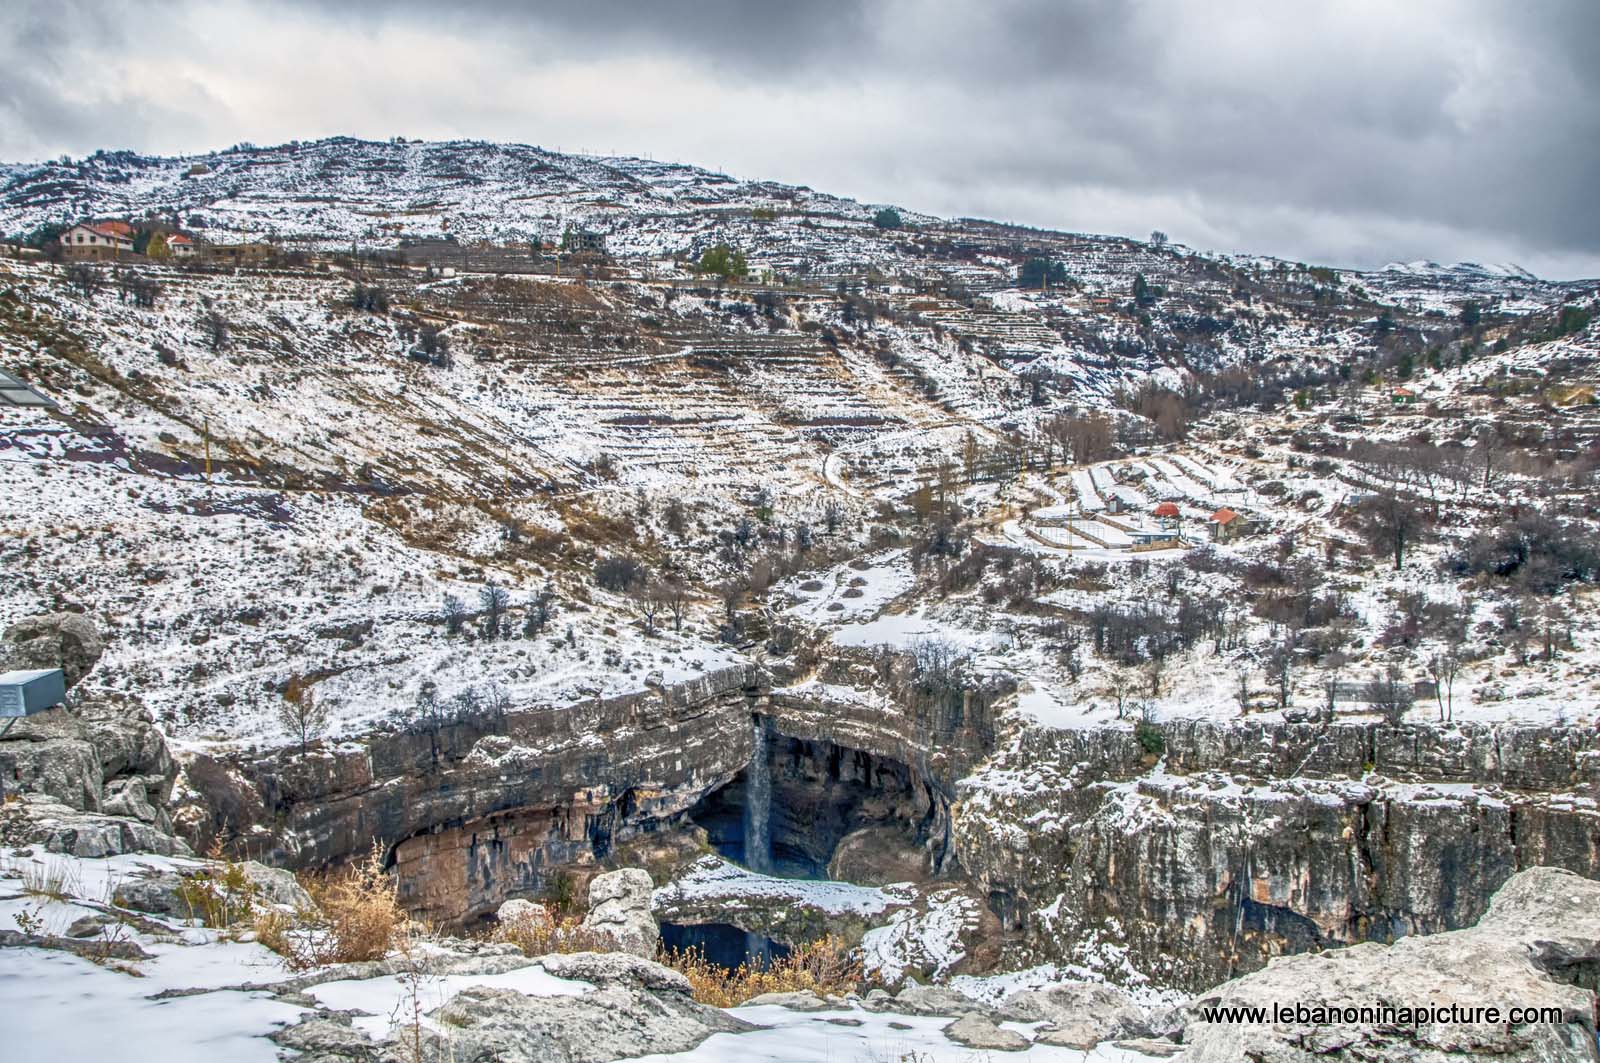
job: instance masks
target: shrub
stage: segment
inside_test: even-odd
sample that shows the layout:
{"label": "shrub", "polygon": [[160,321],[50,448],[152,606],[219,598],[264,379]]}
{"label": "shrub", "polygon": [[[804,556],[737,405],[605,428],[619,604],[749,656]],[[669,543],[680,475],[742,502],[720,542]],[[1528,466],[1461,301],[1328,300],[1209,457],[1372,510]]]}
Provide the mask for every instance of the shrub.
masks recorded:
{"label": "shrub", "polygon": [[862,989],[864,978],[860,963],[839,939],[828,936],[797,949],[767,966],[747,963],[731,970],[709,963],[700,950],[662,950],[658,956],[660,962],[680,972],[689,980],[695,1001],[715,1007],[734,1007],[763,993],[810,991],[820,994],[841,995]]}
{"label": "shrub", "polygon": [[1150,723],[1141,720],[1135,727],[1135,736],[1141,747],[1148,754],[1159,756],[1163,753],[1165,748],[1164,737],[1160,729]]}
{"label": "shrub", "polygon": [[490,936],[493,941],[514,944],[527,956],[534,957],[554,953],[597,952],[614,951],[617,945],[609,936],[584,927],[580,918],[573,916],[555,918],[542,906],[534,905],[516,917],[500,922]]}
{"label": "shrub", "polygon": [[630,558],[618,556],[604,556],[596,560],[594,571],[595,583],[603,589],[615,592],[626,592],[645,583],[646,571],[640,563]]}
{"label": "shrub", "polygon": [[873,219],[875,226],[881,229],[898,229],[902,227],[903,221],[901,216],[895,209],[885,207],[876,212]]}
{"label": "shrub", "polygon": [[336,963],[382,959],[413,927],[399,903],[396,885],[384,867],[382,849],[375,843],[367,859],[341,874],[308,881],[306,885],[314,905],[291,914],[276,911],[262,914],[254,923],[260,941],[284,957],[291,969],[302,969]]}
{"label": "shrub", "polygon": [[214,846],[211,856],[215,862],[204,869],[185,877],[178,888],[178,895],[188,910],[188,917],[209,928],[228,929],[255,921],[258,914],[259,890],[246,874],[243,865],[231,860],[217,860],[221,848]]}

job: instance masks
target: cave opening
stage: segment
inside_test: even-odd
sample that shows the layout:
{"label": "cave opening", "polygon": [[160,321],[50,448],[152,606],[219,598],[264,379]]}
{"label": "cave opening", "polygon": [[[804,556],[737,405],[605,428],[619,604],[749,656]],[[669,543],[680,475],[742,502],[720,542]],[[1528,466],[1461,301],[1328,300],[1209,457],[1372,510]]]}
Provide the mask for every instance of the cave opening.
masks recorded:
{"label": "cave opening", "polygon": [[731,972],[743,965],[767,970],[774,962],[790,956],[791,948],[782,942],[756,932],[749,932],[730,924],[682,924],[663,922],[660,926],[662,944],[666,949],[681,953],[696,951],[708,964]]}
{"label": "cave opening", "polygon": [[[746,769],[691,809],[688,817],[707,832],[709,843],[723,857],[748,868],[786,878],[843,880],[868,884],[925,879],[938,871],[947,845],[948,800],[919,773],[898,760],[820,740],[787,736],[758,721],[756,728],[768,731],[756,747],[765,753],[765,772]],[[764,808],[750,808],[753,793]]]}

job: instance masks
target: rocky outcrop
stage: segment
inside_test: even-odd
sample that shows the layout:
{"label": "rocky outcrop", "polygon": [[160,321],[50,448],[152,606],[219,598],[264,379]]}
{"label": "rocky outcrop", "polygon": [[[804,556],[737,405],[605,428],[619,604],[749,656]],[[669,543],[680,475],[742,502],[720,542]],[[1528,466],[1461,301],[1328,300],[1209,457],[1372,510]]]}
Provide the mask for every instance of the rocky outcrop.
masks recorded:
{"label": "rocky outcrop", "polygon": [[[168,807],[178,769],[150,715],[137,703],[116,696],[74,696],[71,703],[14,722],[0,741],[0,792],[25,795],[33,824],[26,841],[43,843],[52,850],[85,856],[135,851],[176,851]],[[69,687],[76,687],[99,659],[104,644],[90,621],[74,613],[57,613],[23,620],[7,629],[0,645],[0,668],[60,667],[66,672]]]}
{"label": "rocky outcrop", "polygon": [[[1594,988],[1600,975],[1600,884],[1560,870],[1539,867],[1516,875],[1500,889],[1476,927],[1428,936],[1408,937],[1388,947],[1368,943],[1318,954],[1283,958],[1200,997],[1189,1006],[1191,1021],[1184,1032],[1186,1063],[1232,1063],[1243,1058],[1268,1063],[1308,1063],[1337,1056],[1433,1063],[1491,1058],[1508,1063],[1568,1063],[1597,1059]],[[1263,1008],[1260,1021],[1223,1021],[1211,1008]],[[1458,1015],[1403,1016],[1398,1008],[1456,1008]],[[1510,1009],[1549,1008],[1553,1012],[1526,1022],[1512,1019]],[[1461,1012],[1478,1021],[1460,1021]],[[1497,1009],[1492,1017],[1477,1009]]]}
{"label": "rocky outcrop", "polygon": [[1164,758],[1159,765],[1128,730],[1025,731],[965,785],[953,818],[955,856],[1014,934],[1009,961],[1066,960],[1097,964],[1118,979],[1139,971],[1160,983],[1197,990],[1261,966],[1276,955],[1467,927],[1483,913],[1493,892],[1519,869],[1545,863],[1600,877],[1600,815],[1589,798],[1597,738],[1591,731],[1526,727],[1391,728],[1375,725],[1218,725],[1186,722],[1163,726]]}
{"label": "rocky outcrop", "polygon": [[1037,1031],[1035,1039],[1041,1043],[1087,1051],[1103,1041],[1143,1037],[1152,1032],[1147,1017],[1126,995],[1113,987],[1096,983],[1065,983],[1014,994],[1005,1000],[999,1010],[1001,1017],[1010,1021],[1047,1024]]}
{"label": "rocky outcrop", "polygon": [[[688,1052],[714,1033],[750,1030],[752,1025],[692,999],[686,978],[653,962],[623,953],[581,953],[528,960],[512,956],[436,957],[428,962],[426,975],[500,974],[537,965],[550,975],[582,984],[574,995],[540,995],[487,986],[468,986],[425,1015],[425,1022],[391,1031],[390,1038],[375,1042],[347,1025],[350,1017],[319,1010],[272,1036],[281,1047],[297,1050],[324,1063],[413,1059],[418,1047],[424,1059],[495,1060],[504,1063],[601,1063],[648,1054]],[[304,1002],[297,993],[319,981],[380,976],[396,966],[388,961],[383,965],[351,965],[277,988],[279,996]]]}
{"label": "rocky outcrop", "polygon": [[489,915],[507,898],[546,893],[560,875],[591,874],[622,845],[676,823],[697,802],[735,777],[749,759],[751,700],[761,681],[755,670],[736,666],[686,683],[564,708],[511,714],[505,721],[455,725],[431,734],[375,734],[363,744],[237,760],[197,759],[185,771],[195,796],[181,817],[195,842],[250,834],[252,856],[287,867],[335,867],[379,844],[390,854],[407,908],[438,923],[457,924]]}
{"label": "rocky outcrop", "polygon": [[639,868],[628,868],[601,874],[591,880],[588,893],[589,909],[583,921],[583,928],[608,937],[622,951],[649,959],[654,956],[661,937],[659,928],[651,910],[654,885],[649,873]]}

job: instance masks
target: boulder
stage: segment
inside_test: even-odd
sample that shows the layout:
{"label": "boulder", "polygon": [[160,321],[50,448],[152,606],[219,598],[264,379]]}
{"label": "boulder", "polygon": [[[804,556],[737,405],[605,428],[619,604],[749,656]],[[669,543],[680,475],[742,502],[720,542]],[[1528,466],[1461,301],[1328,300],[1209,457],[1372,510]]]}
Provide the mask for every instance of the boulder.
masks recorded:
{"label": "boulder", "polygon": [[760,994],[745,1001],[742,1006],[779,1006],[793,1011],[808,1012],[821,1011],[848,1007],[843,1001],[830,1000],[810,990],[788,992],[775,992]]}
{"label": "boulder", "polygon": [[0,671],[15,669],[60,668],[64,671],[67,688],[72,688],[96,665],[104,650],[104,641],[92,621],[81,615],[68,612],[59,612],[22,619],[8,628],[0,638]]}
{"label": "boulder", "polygon": [[944,986],[935,986],[910,983],[893,997],[870,992],[863,1005],[869,1010],[920,1016],[958,1016],[971,1013],[993,1018],[994,1012],[986,1005]]}
{"label": "boulder", "polygon": [[246,878],[254,889],[259,899],[273,905],[293,909],[305,909],[313,907],[313,901],[309,894],[300,884],[293,873],[284,869],[271,867],[255,861],[245,861],[241,866]]}
{"label": "boulder", "polygon": [[[755,1027],[722,1011],[692,1001],[686,980],[679,983],[648,971],[659,966],[623,956],[621,980],[596,982],[596,988],[577,996],[530,996],[514,990],[473,987],[455,995],[431,1016],[436,1028],[448,1032],[441,1036],[428,1034],[437,1044],[438,1058],[493,1059],[503,1063],[601,1063],[648,1054],[688,1052],[714,1033],[744,1031]],[[557,964],[563,978],[580,969],[596,975],[605,970],[593,955],[565,966]],[[669,987],[650,987],[639,978],[674,983]]]}
{"label": "boulder", "polygon": [[622,950],[646,958],[654,957],[660,938],[660,930],[650,909],[654,884],[648,872],[637,868],[627,868],[595,876],[589,886],[589,910],[583,922],[585,928],[608,936]]}
{"label": "boulder", "polygon": [[[1450,1063],[1493,1058],[1499,1063],[1571,1063],[1600,1060],[1595,1031],[1595,993],[1589,988],[1600,960],[1600,883],[1554,868],[1534,868],[1515,875],[1495,894],[1485,915],[1475,927],[1427,936],[1405,937],[1389,947],[1372,943],[1275,959],[1264,969],[1226,983],[1188,1004],[1185,1063],[1223,1063],[1247,1058],[1265,1063],[1309,1063],[1358,1048],[1363,1059],[1403,1059],[1410,1063]],[[1496,1008],[1499,1021],[1463,1022],[1452,1016],[1428,1016],[1418,1024],[1385,1011],[1422,1004],[1463,1009]],[[1510,1008],[1556,1008],[1563,1020],[1512,1025],[1507,1017]],[[1264,1008],[1263,1021],[1207,1021],[1206,1012],[1218,1007]],[[1275,1005],[1305,1007],[1305,1014],[1275,1012]],[[1315,1014],[1317,1008],[1342,1010],[1333,1016]]]}
{"label": "boulder", "polygon": [[1147,1017],[1122,991],[1101,983],[1063,983],[1036,990],[1017,993],[1006,999],[998,1010],[1003,1019],[1022,1022],[1043,1022],[1050,1025],[1036,1036],[1043,1043],[1085,1050],[1103,1041],[1121,1038],[1146,1036],[1151,1033]]}
{"label": "boulder", "polygon": [[24,794],[21,800],[7,804],[0,816],[0,835],[10,844],[39,844],[48,852],[91,858],[134,853],[148,853],[170,856],[190,856],[191,852],[186,844],[155,825],[127,818],[84,811],[36,794]]}
{"label": "boulder", "polygon": [[982,1051],[1025,1051],[1031,1046],[1029,1040],[1019,1033],[999,1027],[988,1019],[976,1014],[966,1014],[946,1027],[943,1032],[947,1038],[966,1047]]}
{"label": "boulder", "polygon": [[496,920],[502,924],[535,923],[549,924],[553,921],[545,905],[519,898],[515,898],[502,903],[495,913]]}

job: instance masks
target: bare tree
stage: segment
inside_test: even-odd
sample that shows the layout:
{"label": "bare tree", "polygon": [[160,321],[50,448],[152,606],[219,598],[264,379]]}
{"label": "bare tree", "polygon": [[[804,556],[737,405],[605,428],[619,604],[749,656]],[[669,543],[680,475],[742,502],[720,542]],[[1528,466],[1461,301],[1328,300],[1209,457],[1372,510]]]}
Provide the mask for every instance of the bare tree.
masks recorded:
{"label": "bare tree", "polygon": [[447,634],[456,635],[460,633],[465,621],[465,607],[460,598],[450,594],[445,594],[443,601],[443,616],[445,621]]}
{"label": "bare tree", "polygon": [[484,614],[482,629],[482,637],[493,640],[502,634],[502,618],[509,605],[509,592],[503,587],[491,582],[479,591],[480,606]]}
{"label": "bare tree", "polygon": [[1148,696],[1153,699],[1161,696],[1166,661],[1161,655],[1151,657],[1142,667],[1147,684]]}
{"label": "bare tree", "polygon": [[683,621],[689,597],[688,588],[682,580],[675,577],[669,577],[662,582],[665,602],[672,616],[674,633],[681,633]]}
{"label": "bare tree", "polygon": [[1248,670],[1241,668],[1236,677],[1235,698],[1242,715],[1249,712],[1251,705],[1251,698],[1250,679]]}
{"label": "bare tree", "polygon": [[1120,665],[1113,665],[1106,670],[1106,688],[1115,703],[1118,719],[1123,719],[1132,700],[1136,685],[1134,675],[1127,667]]}
{"label": "bare tree", "polygon": [[69,284],[77,289],[86,297],[92,296],[101,289],[104,283],[104,276],[98,268],[87,263],[77,263],[67,268],[66,277]]}
{"label": "bare tree", "polygon": [[1290,641],[1286,640],[1274,646],[1268,657],[1267,664],[1267,674],[1276,691],[1276,704],[1280,710],[1288,707],[1292,684],[1293,658],[1293,647]]}
{"label": "bare tree", "polygon": [[1453,718],[1453,685],[1460,669],[1460,661],[1454,652],[1446,652],[1432,654],[1427,662],[1428,673],[1435,685],[1435,695],[1441,722],[1445,722]]}
{"label": "bare tree", "polygon": [[1373,680],[1367,686],[1366,701],[1373,706],[1390,726],[1400,726],[1415,703],[1415,692],[1411,684],[1402,680],[1398,667],[1390,665],[1382,677]]}
{"label": "bare tree", "polygon": [[657,632],[657,617],[666,602],[668,593],[660,582],[652,582],[639,593],[638,605],[644,625],[644,633],[648,636],[654,636]]}
{"label": "bare tree", "polygon": [[1414,504],[1396,491],[1390,490],[1380,493],[1362,503],[1358,510],[1363,520],[1362,532],[1374,552],[1387,553],[1393,557],[1395,571],[1402,568],[1406,551],[1423,530],[1424,524],[1422,513]]}
{"label": "bare tree", "polygon": [[308,752],[309,742],[320,735],[328,724],[329,714],[327,709],[317,698],[311,682],[295,675],[289,681],[283,693],[283,700],[277,709],[279,721],[288,733],[299,742],[302,757]]}
{"label": "bare tree", "polygon": [[547,583],[527,606],[523,628],[523,636],[530,638],[542,632],[547,626],[554,613],[555,592]]}

